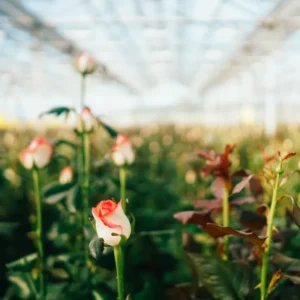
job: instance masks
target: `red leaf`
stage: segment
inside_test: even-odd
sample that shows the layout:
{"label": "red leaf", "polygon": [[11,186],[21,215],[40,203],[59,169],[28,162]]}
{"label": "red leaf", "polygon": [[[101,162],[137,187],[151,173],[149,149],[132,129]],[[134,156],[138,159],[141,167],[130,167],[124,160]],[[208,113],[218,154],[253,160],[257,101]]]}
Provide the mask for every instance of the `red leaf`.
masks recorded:
{"label": "red leaf", "polygon": [[261,230],[266,224],[266,217],[264,216],[259,215],[251,211],[244,210],[240,215],[239,220],[240,224],[244,225],[243,226],[252,230]]}
{"label": "red leaf", "polygon": [[214,151],[212,150],[202,150],[197,153],[198,156],[207,160],[214,160],[216,157],[216,155]]}
{"label": "red leaf", "polygon": [[269,209],[268,205],[264,204],[260,205],[256,210],[256,213],[261,216],[264,215],[267,217],[268,217]]}
{"label": "red leaf", "polygon": [[273,155],[268,155],[264,152],[262,152],[262,156],[265,163],[268,163],[276,159],[276,155],[275,154]]}
{"label": "red leaf", "polygon": [[183,224],[194,224],[198,225],[202,227],[205,227],[207,223],[213,223],[210,213],[206,212],[205,213],[201,212],[189,211],[184,211],[182,212],[181,212],[174,214],[174,218],[181,222]]}
{"label": "red leaf", "polygon": [[222,200],[196,200],[193,202],[193,206],[198,209],[203,209],[203,211],[211,211],[218,208],[222,207]]}
{"label": "red leaf", "polygon": [[246,177],[250,175],[250,173],[248,171],[244,170],[239,170],[237,171],[233,173],[232,173],[231,177],[233,178],[234,177]]}
{"label": "red leaf", "polygon": [[238,193],[243,190],[250,181],[253,176],[252,174],[250,175],[249,176],[245,178],[236,185],[233,190],[231,194],[232,195]]}
{"label": "red leaf", "polygon": [[230,205],[233,206],[239,206],[243,204],[248,204],[253,203],[257,200],[253,197],[243,197],[245,198],[236,199],[230,202]]}
{"label": "red leaf", "polygon": [[223,227],[215,224],[209,223],[207,223],[205,229],[211,236],[215,238],[222,237],[229,235],[238,236],[253,244],[254,245],[261,247],[259,248],[263,248],[265,247],[265,243],[266,237],[261,237],[257,236],[257,234],[253,232],[249,232],[234,230],[233,228],[229,227]]}
{"label": "red leaf", "polygon": [[249,183],[249,187],[252,194],[256,197],[257,197],[263,194],[264,192],[264,191],[261,180],[258,176],[253,176]]}
{"label": "red leaf", "polygon": [[217,200],[219,199],[223,199],[224,197],[226,186],[224,179],[220,177],[217,177],[213,182],[211,186],[211,190],[213,194],[216,198]]}
{"label": "red leaf", "polygon": [[292,152],[288,153],[283,159],[282,157],[282,161],[286,160],[296,155],[296,152]]}

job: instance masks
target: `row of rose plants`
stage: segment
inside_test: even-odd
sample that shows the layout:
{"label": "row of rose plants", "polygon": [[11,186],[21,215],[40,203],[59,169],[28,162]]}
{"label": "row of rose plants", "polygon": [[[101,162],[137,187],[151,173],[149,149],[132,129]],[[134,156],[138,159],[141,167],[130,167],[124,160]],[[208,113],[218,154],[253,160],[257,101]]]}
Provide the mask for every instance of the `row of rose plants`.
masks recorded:
{"label": "row of rose plants", "polygon": [[[282,279],[286,279],[296,284],[300,284],[299,269],[290,267],[293,264],[298,265],[300,260],[285,256],[273,247],[272,241],[279,232],[274,223],[274,219],[278,202],[286,198],[291,200],[292,206],[291,216],[295,224],[300,228],[300,209],[292,196],[287,194],[279,194],[280,189],[294,172],[285,172],[283,163],[297,154],[293,152],[268,156],[264,155],[265,166],[258,176],[253,174],[247,170],[238,170],[232,173],[230,156],[235,146],[227,145],[223,153],[217,154],[212,150],[202,150],[197,155],[206,161],[201,173],[202,178],[214,176],[211,186],[211,193],[216,198],[208,200],[195,200],[193,204],[197,210],[178,212],[173,216],[183,224],[196,224],[211,237],[215,239],[216,245],[216,251],[223,262],[219,262],[218,258],[196,253],[190,247],[190,241],[186,246],[189,251],[188,258],[193,266],[200,283],[207,288],[215,299],[244,299],[244,297],[258,297],[254,290],[260,290],[260,299],[264,300],[268,298]],[[246,264],[250,264],[255,261],[259,269],[259,276],[253,281],[257,283],[251,288],[248,280],[249,270]],[[230,213],[233,209],[239,211],[240,215],[239,222],[245,229],[237,230],[230,226]],[[244,246],[238,245],[244,252],[244,256],[236,253],[236,244],[229,245],[229,236],[238,237],[247,241]],[[256,203],[256,212],[245,210],[241,206]],[[240,194],[247,186],[252,194],[241,198],[235,196]],[[215,220],[221,212],[221,225],[217,224]],[[241,178],[237,183],[236,178]],[[269,201],[264,203],[264,198]]]}
{"label": "row of rose plants", "polygon": [[[20,161],[25,169],[31,172],[34,189],[36,212],[34,220],[34,242],[37,252],[6,265],[11,270],[10,281],[18,287],[23,284],[13,272],[22,270],[22,265],[33,264],[31,275],[27,274],[25,284],[29,285],[26,290],[22,289],[21,298],[51,299],[51,291],[47,291],[47,277],[51,271],[55,273],[55,269],[51,269],[47,266],[44,241],[45,241],[43,219],[43,199],[47,199],[49,203],[56,203],[66,197],[75,184],[79,186],[79,200],[78,207],[73,207],[81,228],[81,240],[79,248],[84,254],[83,259],[87,276],[86,284],[91,291],[90,295],[97,299],[101,297],[90,285],[91,281],[90,274],[93,269],[92,258],[95,262],[102,254],[105,247],[113,247],[114,251],[117,279],[118,300],[125,300],[124,279],[124,271],[123,248],[134,227],[134,216],[127,210],[128,202],[126,195],[126,167],[134,162],[135,156],[130,138],[124,134],[118,133],[108,125],[99,120],[85,104],[85,84],[86,76],[94,72],[96,67],[94,60],[86,51],[76,59],[76,67],[81,76],[81,112],[77,113],[74,108],[62,107],[53,108],[41,115],[64,115],[67,120],[70,113],[77,115],[74,130],[80,141],[78,146],[66,140],[59,140],[57,144],[52,144],[42,137],[35,137],[25,149],[20,152]],[[119,168],[120,178],[120,201],[111,200],[101,200],[96,207],[91,208],[90,203],[91,176],[90,165],[91,159],[90,136],[101,125],[116,141],[108,155],[111,161]],[[63,144],[68,145],[76,152],[75,165],[67,165],[60,171],[58,183],[56,182],[47,187],[43,187],[40,175],[55,157],[56,148]],[[91,241],[88,227],[93,228],[96,236]],[[63,269],[59,269],[60,275],[64,276]],[[75,243],[72,249],[78,248]],[[66,161],[70,162],[69,158],[65,157]],[[89,216],[93,215],[93,221]],[[82,272],[79,268],[76,272]],[[83,267],[80,262],[79,267]]]}
{"label": "row of rose plants", "polygon": [[[84,53],[77,58],[76,66],[81,78],[81,109],[78,114],[74,108],[62,107],[54,108],[42,114],[64,115],[67,120],[70,114],[76,114],[74,132],[78,139],[78,145],[64,139],[51,143],[40,137],[36,137],[20,154],[20,161],[32,176],[36,206],[36,214],[32,221],[34,231],[31,235],[37,252],[8,264],[10,282],[22,291],[18,294],[21,298],[50,299],[53,295],[52,277],[70,281],[69,274],[77,286],[77,290],[67,286],[59,290],[58,296],[67,299],[76,297],[76,291],[86,289],[84,295],[98,299],[106,298],[96,290],[101,282],[96,278],[106,272],[98,266],[97,262],[105,252],[112,248],[114,253],[117,282],[117,292],[119,300],[132,297],[126,293],[124,271],[125,263],[124,256],[130,235],[134,232],[135,220],[130,210],[130,203],[126,196],[126,181],[127,167],[133,163],[135,158],[131,140],[128,136],[119,133],[94,115],[90,109],[85,106],[85,85],[87,76],[95,71],[95,63],[90,55]],[[202,200],[194,200],[193,205],[195,210],[178,212],[173,216],[183,224],[194,224],[214,240],[216,255],[207,255],[194,239],[193,235],[183,230],[183,245],[192,276],[191,283],[178,285],[170,291],[171,299],[200,299],[209,297],[217,299],[243,299],[256,296],[259,290],[260,299],[269,298],[283,280],[289,280],[294,283],[300,284],[299,269],[290,268],[291,264],[299,264],[298,260],[282,255],[273,244],[279,229],[273,224],[278,203],[287,198],[293,203],[291,216],[297,226],[300,226],[300,210],[291,195],[279,194],[280,190],[294,172],[285,172],[284,163],[296,154],[292,152],[282,155],[264,156],[265,166],[259,174],[253,174],[247,170],[232,170],[231,156],[235,147],[227,144],[223,153],[218,154],[211,150],[200,151],[197,155],[206,161],[200,173],[203,179],[214,177],[210,188],[214,199]],[[91,196],[95,181],[91,169],[91,136],[101,125],[116,142],[100,164],[111,162],[119,169],[119,180],[120,200],[102,200],[95,207],[91,207]],[[72,255],[58,254],[55,258],[47,256],[46,240],[44,228],[45,213],[43,209],[44,203],[66,206],[69,213],[61,217],[69,219],[68,228],[73,223],[72,231],[65,243]],[[59,173],[58,181],[45,186],[43,182],[44,172],[52,161],[62,159],[66,164]],[[60,145],[68,146],[73,154],[69,158],[58,153]],[[237,230],[236,212],[240,215],[238,221],[245,229]],[[249,205],[256,206],[256,211],[243,209]],[[166,232],[158,232],[150,233],[164,237]],[[250,195],[241,197],[245,192],[248,188]],[[255,273],[254,279],[249,279],[249,273]],[[57,238],[65,239],[64,233]],[[235,238],[239,239],[238,248]],[[241,245],[240,240],[246,241]]]}

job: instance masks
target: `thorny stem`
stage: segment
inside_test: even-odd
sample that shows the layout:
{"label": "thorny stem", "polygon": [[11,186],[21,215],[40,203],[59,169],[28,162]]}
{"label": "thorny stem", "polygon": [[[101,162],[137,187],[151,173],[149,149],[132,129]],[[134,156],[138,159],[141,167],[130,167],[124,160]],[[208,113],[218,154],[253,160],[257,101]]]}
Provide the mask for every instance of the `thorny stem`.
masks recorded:
{"label": "thorny stem", "polygon": [[121,166],[120,169],[119,173],[120,183],[120,196],[122,203],[122,207],[125,214],[126,214],[126,170],[124,166]]}
{"label": "thorny stem", "polygon": [[282,174],[281,165],[280,166],[280,167],[278,171],[277,171],[275,183],[273,188],[273,192],[271,206],[269,214],[268,213],[267,232],[266,247],[264,251],[262,259],[261,278],[260,288],[261,294],[261,300],[265,300],[267,297],[267,278],[268,262],[271,246],[272,240],[273,222],[276,208],[277,200],[277,195],[279,187],[279,183],[280,175]]}
{"label": "thorny stem", "polygon": [[[223,202],[223,225],[224,227],[228,227],[229,225],[229,197],[227,188],[225,187],[224,191]],[[227,260],[228,258],[228,247],[229,245],[228,236],[225,236],[224,239],[224,260]]]}
{"label": "thorny stem", "polygon": [[124,300],[124,265],[123,258],[122,247],[119,245],[114,247],[114,252],[116,268],[117,276],[118,297],[118,300]]}
{"label": "thorny stem", "polygon": [[34,166],[33,173],[34,190],[35,194],[36,206],[37,222],[36,226],[37,248],[38,255],[39,269],[39,299],[43,300],[44,298],[45,300],[45,295],[46,291],[45,290],[44,269],[44,258],[43,237],[42,211],[41,194],[40,179],[38,169]]}

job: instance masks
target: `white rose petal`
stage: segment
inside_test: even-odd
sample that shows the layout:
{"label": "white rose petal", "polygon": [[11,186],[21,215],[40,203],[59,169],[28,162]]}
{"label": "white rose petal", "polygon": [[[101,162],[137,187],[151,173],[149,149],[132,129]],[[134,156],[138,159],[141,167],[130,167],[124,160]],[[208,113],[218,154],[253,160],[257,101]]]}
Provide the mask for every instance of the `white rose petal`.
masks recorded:
{"label": "white rose petal", "polygon": [[43,145],[37,146],[37,148],[32,154],[33,159],[35,164],[38,168],[42,168],[47,165],[50,161],[52,153],[52,147],[49,145],[45,144]]}
{"label": "white rose petal", "polygon": [[114,163],[118,166],[121,166],[125,164],[125,158],[122,152],[117,150],[118,151],[114,151],[112,154],[112,159]]}

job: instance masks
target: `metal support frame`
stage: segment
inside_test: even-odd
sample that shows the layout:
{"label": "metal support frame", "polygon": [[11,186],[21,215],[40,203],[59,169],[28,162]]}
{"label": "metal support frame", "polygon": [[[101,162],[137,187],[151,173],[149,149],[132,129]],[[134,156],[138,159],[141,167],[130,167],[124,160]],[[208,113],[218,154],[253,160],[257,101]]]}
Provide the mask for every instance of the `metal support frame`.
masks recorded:
{"label": "metal support frame", "polygon": [[[31,34],[38,31],[39,33],[38,38],[59,50],[59,51],[72,57],[76,56],[83,51],[83,50],[76,46],[69,40],[61,35],[56,29],[50,26],[37,16],[30,12],[17,1],[15,0],[0,0],[0,12],[2,12],[9,17],[11,21],[23,30],[27,31]],[[137,88],[123,79],[109,71],[105,65],[101,61],[96,61],[101,70],[105,73],[106,77],[126,87],[132,92],[138,92]]]}
{"label": "metal support frame", "polygon": [[[287,39],[289,35],[299,28],[299,22],[291,22],[291,18],[299,16],[300,12],[300,2],[297,0],[286,0],[281,2],[274,10],[257,25],[250,35],[247,36],[244,42],[230,58],[225,62],[221,68],[216,71],[204,85],[199,89],[202,91],[210,89],[228,79],[228,76],[235,76],[238,71],[246,67],[249,67],[257,56],[267,56],[275,49],[282,45],[283,41]],[[266,41],[270,41],[267,43],[261,43],[261,41]]]}

